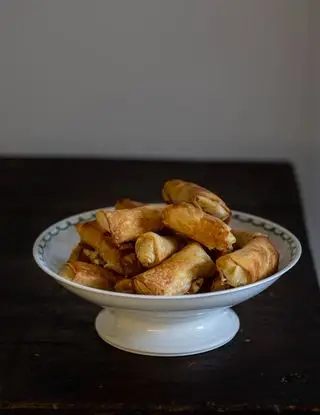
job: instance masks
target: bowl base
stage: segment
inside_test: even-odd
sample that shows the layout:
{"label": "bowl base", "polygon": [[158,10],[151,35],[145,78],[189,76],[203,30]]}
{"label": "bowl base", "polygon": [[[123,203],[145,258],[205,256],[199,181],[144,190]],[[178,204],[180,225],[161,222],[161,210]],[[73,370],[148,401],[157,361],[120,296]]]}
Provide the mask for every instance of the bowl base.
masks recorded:
{"label": "bowl base", "polygon": [[95,325],[98,335],[107,343],[116,348],[132,353],[144,355],[170,357],[192,355],[206,352],[220,347],[231,341],[238,331],[240,326],[238,316],[231,308],[220,308],[211,310],[182,312],[148,312],[105,308],[97,316]]}

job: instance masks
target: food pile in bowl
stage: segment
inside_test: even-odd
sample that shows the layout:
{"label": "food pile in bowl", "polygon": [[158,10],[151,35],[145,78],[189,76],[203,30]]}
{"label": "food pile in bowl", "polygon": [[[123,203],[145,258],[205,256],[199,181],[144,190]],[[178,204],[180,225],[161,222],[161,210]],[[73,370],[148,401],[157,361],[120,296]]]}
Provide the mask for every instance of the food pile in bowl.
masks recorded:
{"label": "food pile in bowl", "polygon": [[74,247],[68,260],[59,271],[59,275],[76,283],[99,289],[124,293],[166,296],[184,295],[225,290],[250,284],[272,275],[279,269],[279,252],[266,234],[231,228],[229,225],[232,214],[231,210],[219,196],[196,184],[180,180],[169,180],[164,183],[162,194],[164,205],[150,205],[128,199],[123,199],[116,202],[114,210],[97,210],[95,220],[75,225],[81,241]]}

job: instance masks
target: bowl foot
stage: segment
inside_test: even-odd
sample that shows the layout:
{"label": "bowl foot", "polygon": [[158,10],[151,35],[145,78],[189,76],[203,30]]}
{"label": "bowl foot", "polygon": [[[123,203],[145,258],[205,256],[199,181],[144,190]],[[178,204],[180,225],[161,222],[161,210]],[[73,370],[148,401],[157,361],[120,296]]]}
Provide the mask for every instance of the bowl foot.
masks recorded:
{"label": "bowl foot", "polygon": [[145,355],[169,357],[191,355],[206,352],[222,346],[230,341],[235,336],[239,329],[239,320],[235,312],[229,308],[225,308],[195,312],[148,312],[105,308],[97,316],[95,325],[98,335],[107,343],[117,348],[128,352]]}

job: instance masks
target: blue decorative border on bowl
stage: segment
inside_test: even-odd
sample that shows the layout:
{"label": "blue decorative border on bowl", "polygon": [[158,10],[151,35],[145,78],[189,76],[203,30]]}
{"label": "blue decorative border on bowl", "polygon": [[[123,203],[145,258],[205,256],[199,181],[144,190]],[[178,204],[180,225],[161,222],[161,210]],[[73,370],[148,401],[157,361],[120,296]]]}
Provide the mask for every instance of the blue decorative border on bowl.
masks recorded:
{"label": "blue decorative border on bowl", "polygon": [[290,252],[291,256],[291,260],[297,255],[298,248],[294,239],[284,230],[279,229],[279,227],[275,226],[257,218],[245,217],[238,213],[234,213],[231,217],[242,223],[248,223],[258,227],[262,227],[265,231],[281,238],[289,247]]}
{"label": "blue decorative border on bowl", "polygon": [[[289,233],[282,229],[263,220],[256,217],[248,217],[244,214],[234,212],[232,217],[240,222],[249,224],[263,228],[266,231],[274,235],[280,237],[288,246],[290,251],[291,257],[292,261],[296,255],[298,251],[298,247],[295,240]],[[74,226],[80,223],[83,223],[95,219],[96,215],[96,210],[91,212],[85,213],[85,216],[81,215],[74,217],[56,225],[51,228],[46,232],[40,241],[37,248],[37,253],[41,261],[45,264],[44,254],[47,244],[51,241],[53,237],[57,236],[60,232],[65,231]]]}
{"label": "blue decorative border on bowl", "polygon": [[44,253],[48,243],[56,236],[61,232],[67,230],[71,227],[73,227],[78,224],[81,223],[87,222],[91,220],[94,220],[96,216],[96,212],[91,212],[85,217],[81,215],[80,215],[75,219],[71,220],[67,220],[61,224],[61,222],[48,231],[42,238],[38,246],[37,252],[41,261],[45,263],[44,254]]}

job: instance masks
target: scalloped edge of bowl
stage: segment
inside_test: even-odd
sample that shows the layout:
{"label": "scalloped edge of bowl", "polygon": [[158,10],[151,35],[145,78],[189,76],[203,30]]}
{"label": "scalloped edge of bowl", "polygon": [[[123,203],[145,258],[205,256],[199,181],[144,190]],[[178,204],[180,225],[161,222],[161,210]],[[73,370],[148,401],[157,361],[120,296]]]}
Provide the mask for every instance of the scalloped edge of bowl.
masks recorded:
{"label": "scalloped edge of bowl", "polygon": [[[302,247],[298,238],[290,231],[277,223],[253,214],[235,210],[232,210],[232,214],[235,219],[246,223],[250,223],[254,226],[268,225],[265,229],[268,233],[274,228],[279,231],[274,233],[277,237],[283,234],[287,236],[284,240],[294,248],[296,252],[291,254],[292,257],[288,264],[274,274],[257,282],[243,286],[220,291],[196,294],[171,296],[161,296],[121,293],[93,288],[82,285],[68,280],[60,276],[45,265],[45,262],[39,258],[39,247],[41,247],[41,243],[51,241],[45,237],[51,232],[65,222],[69,222],[68,226],[59,230],[63,231],[78,223],[93,219],[96,212],[102,209],[113,210],[113,207],[105,207],[83,212],[67,217],[56,222],[41,232],[34,242],[32,250],[34,260],[41,270],[52,277],[58,282],[76,288],[89,292],[103,294],[107,296],[113,296],[124,299],[136,299],[147,300],[147,299],[172,301],[177,300],[190,300],[194,298],[204,298],[224,295],[226,293],[234,293],[254,287],[263,284],[267,281],[271,281],[278,278],[294,267],[299,260],[302,254]],[[160,203],[151,203],[155,206],[164,206]],[[244,216],[245,220],[239,219]]]}

